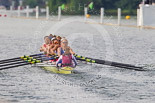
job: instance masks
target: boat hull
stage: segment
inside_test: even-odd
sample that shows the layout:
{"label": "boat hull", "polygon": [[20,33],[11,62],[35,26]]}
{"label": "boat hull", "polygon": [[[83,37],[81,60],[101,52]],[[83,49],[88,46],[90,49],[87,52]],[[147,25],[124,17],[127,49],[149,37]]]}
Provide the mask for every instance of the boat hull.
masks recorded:
{"label": "boat hull", "polygon": [[43,68],[45,70],[50,71],[54,73],[61,74],[72,74],[74,69],[75,68],[69,67],[56,68],[56,66],[42,66],[44,67],[40,67]]}

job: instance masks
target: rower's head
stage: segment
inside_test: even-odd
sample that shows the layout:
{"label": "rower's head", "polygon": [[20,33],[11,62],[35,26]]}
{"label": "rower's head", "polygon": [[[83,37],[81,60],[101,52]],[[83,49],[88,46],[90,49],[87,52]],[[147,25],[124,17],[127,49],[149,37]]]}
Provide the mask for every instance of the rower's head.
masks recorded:
{"label": "rower's head", "polygon": [[61,42],[61,44],[63,47],[67,47],[68,45],[68,40],[65,38],[63,38]]}
{"label": "rower's head", "polygon": [[53,35],[54,38],[56,38],[56,35]]}
{"label": "rower's head", "polygon": [[56,39],[53,39],[53,43],[54,45],[58,45],[59,43],[60,42]]}
{"label": "rower's head", "polygon": [[70,51],[70,46],[69,48],[68,46],[64,48],[64,52],[65,51],[63,55],[70,55],[71,54]]}
{"label": "rower's head", "polygon": [[55,38],[59,41],[59,45],[61,45],[61,39],[63,39],[59,36],[58,36]]}
{"label": "rower's head", "polygon": [[53,37],[52,33],[51,35],[50,33],[49,38],[52,39]]}
{"label": "rower's head", "polygon": [[62,39],[60,38],[62,37],[58,36],[55,38],[60,41]]}
{"label": "rower's head", "polygon": [[50,44],[50,40],[49,36],[45,36],[44,38],[45,44]]}

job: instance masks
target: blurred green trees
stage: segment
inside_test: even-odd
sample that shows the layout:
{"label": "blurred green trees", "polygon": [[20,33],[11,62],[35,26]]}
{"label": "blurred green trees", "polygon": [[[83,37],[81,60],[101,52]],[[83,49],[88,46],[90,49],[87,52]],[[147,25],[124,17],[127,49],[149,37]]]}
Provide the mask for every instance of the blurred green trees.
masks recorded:
{"label": "blurred green trees", "polygon": [[[64,4],[65,4],[65,9],[61,12],[65,12],[69,14],[83,14],[83,10],[85,6],[86,7],[91,3],[89,2],[93,2],[94,6],[94,10],[99,11],[101,7],[105,8],[105,9],[107,13],[112,13],[110,14],[116,13],[117,9],[117,8],[121,8],[124,13],[131,14],[135,14],[136,10],[138,6],[138,4],[142,2],[142,0],[23,0],[23,2],[24,6],[28,5],[32,8],[33,8],[38,5],[40,7],[45,7],[46,5],[47,4],[50,8],[50,12],[56,12],[58,8],[58,6],[60,6]],[[5,1],[6,6],[10,7],[6,4],[11,4],[10,2],[13,0],[0,0],[4,4]],[[19,0],[15,0],[13,1],[19,2]],[[47,3],[48,1],[48,5]],[[17,2],[16,4],[18,4]]]}

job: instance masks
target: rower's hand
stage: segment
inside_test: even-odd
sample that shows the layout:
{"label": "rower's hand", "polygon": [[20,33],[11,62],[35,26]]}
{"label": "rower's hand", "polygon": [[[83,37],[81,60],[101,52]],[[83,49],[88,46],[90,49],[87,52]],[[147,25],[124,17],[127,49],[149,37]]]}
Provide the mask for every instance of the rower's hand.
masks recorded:
{"label": "rower's hand", "polygon": [[76,53],[72,52],[73,55],[76,55],[74,54]]}
{"label": "rower's hand", "polygon": [[44,51],[44,50],[41,46],[40,51],[40,52]]}
{"label": "rower's hand", "polygon": [[44,52],[44,54],[47,54],[47,52]]}

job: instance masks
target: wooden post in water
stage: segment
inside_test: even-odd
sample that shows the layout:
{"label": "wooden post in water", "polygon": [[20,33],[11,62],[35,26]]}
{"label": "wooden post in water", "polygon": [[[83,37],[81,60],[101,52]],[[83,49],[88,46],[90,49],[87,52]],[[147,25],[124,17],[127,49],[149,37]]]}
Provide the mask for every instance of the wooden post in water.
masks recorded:
{"label": "wooden post in water", "polygon": [[59,6],[58,9],[58,21],[62,20],[61,19],[61,6]]}
{"label": "wooden post in water", "polygon": [[50,7],[46,6],[46,18],[48,21],[49,17],[49,8]]}
{"label": "wooden post in water", "polygon": [[20,17],[20,6],[18,6],[18,17]]}
{"label": "wooden post in water", "polygon": [[86,23],[87,21],[87,16],[88,12],[87,11],[87,7],[85,7],[84,10],[84,19]]}
{"label": "wooden post in water", "polygon": [[103,24],[104,20],[104,8],[101,8],[100,15],[100,23]]}
{"label": "wooden post in water", "polygon": [[36,6],[36,19],[40,18],[39,17],[39,8],[40,7]]}
{"label": "wooden post in water", "polygon": [[29,15],[29,6],[27,4],[26,9],[26,16],[28,19]]}
{"label": "wooden post in water", "polygon": [[122,9],[118,8],[118,25],[121,25],[121,10]]}

